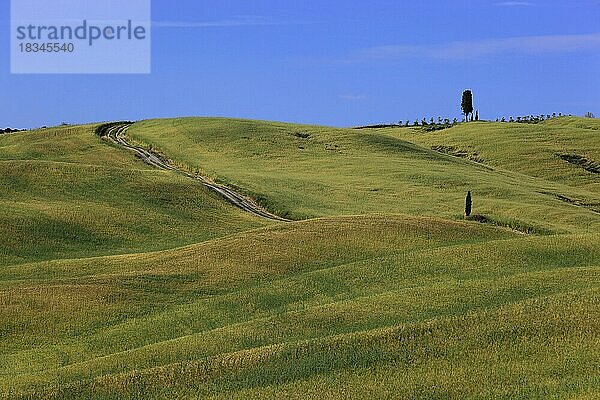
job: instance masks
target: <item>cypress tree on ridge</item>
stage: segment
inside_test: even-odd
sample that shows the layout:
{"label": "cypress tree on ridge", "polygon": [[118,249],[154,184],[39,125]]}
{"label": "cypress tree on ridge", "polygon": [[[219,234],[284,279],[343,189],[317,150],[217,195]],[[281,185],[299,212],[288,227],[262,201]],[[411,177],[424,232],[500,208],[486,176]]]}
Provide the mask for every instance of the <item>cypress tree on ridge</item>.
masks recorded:
{"label": "cypress tree on ridge", "polygon": [[461,105],[462,111],[465,116],[466,123],[467,122],[469,122],[469,115],[472,115],[474,109],[473,106],[473,95],[471,90],[466,90],[463,92]]}

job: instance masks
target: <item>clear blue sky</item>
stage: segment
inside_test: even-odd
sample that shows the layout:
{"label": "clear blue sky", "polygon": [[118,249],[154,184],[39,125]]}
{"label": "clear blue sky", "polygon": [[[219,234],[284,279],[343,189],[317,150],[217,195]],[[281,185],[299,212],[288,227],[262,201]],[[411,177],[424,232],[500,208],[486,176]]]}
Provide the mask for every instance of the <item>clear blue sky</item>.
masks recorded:
{"label": "clear blue sky", "polygon": [[22,127],[111,120],[182,116],[223,116],[345,126],[438,116],[460,116],[460,93],[465,87],[474,89],[475,103],[483,118],[514,115],[559,112],[581,115],[588,110],[600,115],[600,0],[528,0],[520,1],[480,0],[476,1],[324,0],[153,0],[152,75],[11,75],[9,56],[9,0],[0,0],[0,126]]}

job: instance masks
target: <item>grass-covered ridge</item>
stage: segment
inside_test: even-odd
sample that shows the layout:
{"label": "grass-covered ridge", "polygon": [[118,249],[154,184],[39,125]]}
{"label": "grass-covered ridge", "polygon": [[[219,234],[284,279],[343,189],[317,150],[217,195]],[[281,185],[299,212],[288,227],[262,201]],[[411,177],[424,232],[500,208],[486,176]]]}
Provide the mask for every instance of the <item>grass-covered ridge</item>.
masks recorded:
{"label": "grass-covered ridge", "polygon": [[[296,218],[332,215],[375,213],[405,213],[453,218],[460,217],[466,192],[470,190],[474,192],[475,212],[510,225],[527,226],[541,230],[576,232],[585,226],[596,231],[600,226],[600,192],[597,175],[587,176],[569,186],[569,180],[536,173],[539,169],[553,171],[556,163],[573,175],[590,174],[567,163],[552,153],[540,151],[541,144],[549,140],[556,142],[552,152],[586,151],[590,158],[598,158],[597,130],[581,127],[568,118],[536,125],[477,123],[457,126],[447,130],[425,133],[419,128],[354,130],[256,121],[204,118],[184,118],[144,121],[133,125],[129,131],[130,137],[162,152],[181,165],[242,189],[273,211]],[[453,135],[466,143],[447,142],[468,149],[468,141],[475,138],[502,155],[504,162],[478,163],[432,150],[434,140]],[[578,205],[567,204],[556,196],[564,196],[575,200]],[[488,153],[477,148],[477,152],[484,160],[489,157]],[[546,130],[562,121],[549,135]],[[571,141],[568,134],[576,130]],[[509,139],[498,140],[501,134]],[[535,159],[524,155],[535,154]],[[506,160],[517,160],[512,164]]]}
{"label": "grass-covered ridge", "polygon": [[[489,165],[578,187],[586,187],[598,193],[598,182],[600,178],[593,171],[596,164],[600,163],[600,120],[596,119],[571,117],[561,117],[533,125],[528,124],[476,122],[471,124],[463,124],[441,131],[425,133],[418,129],[386,130],[391,134],[427,147],[448,146],[471,154],[475,153],[480,160]],[[582,160],[579,164],[568,160]]]}
{"label": "grass-covered ridge", "polygon": [[128,153],[108,145],[94,134],[95,125],[46,129],[0,136],[0,220],[0,266],[48,259],[84,257],[161,249],[193,243],[263,225],[263,221],[251,217],[226,204],[219,198],[198,185],[172,173],[154,170]]}
{"label": "grass-covered ridge", "polygon": [[[269,122],[204,118],[141,121],[128,128],[128,139],[150,147],[175,164],[238,188],[273,210],[300,220],[286,223],[269,222],[241,212],[184,175],[153,169],[128,152],[94,134],[97,125],[55,128],[0,136],[1,230],[0,239],[0,398],[91,399],[404,398],[499,399],[594,398],[599,395],[600,333],[600,215],[597,177],[566,161],[559,174],[542,174],[535,164],[556,162],[553,153],[578,154],[594,161],[594,138],[583,135],[568,149],[567,133],[592,130],[584,120],[556,119],[562,139],[554,142],[551,153],[546,124],[535,125],[521,144],[516,136],[497,149],[472,142],[477,134],[493,137],[510,124],[472,124],[429,133],[414,128],[354,130]],[[462,215],[466,190],[473,190],[476,216],[466,221]],[[510,151],[519,156],[533,147],[531,164],[510,164]]]}
{"label": "grass-covered ridge", "polygon": [[[160,253],[92,260],[94,275],[73,276],[74,261],[11,268],[2,297],[6,312],[1,321],[10,321],[19,315],[19,329],[4,325],[3,330],[15,332],[2,347],[5,370],[3,380],[23,388],[48,382],[51,386],[164,365],[193,362],[254,348],[270,357],[262,347],[278,344],[284,348],[302,346],[305,340],[327,343],[329,337],[459,316],[474,310],[494,309],[510,303],[595,287],[596,266],[600,260],[598,236],[525,237],[479,225],[400,216],[396,217],[354,217],[300,222],[241,234],[190,247]],[[290,369],[289,379],[312,376],[284,356],[274,368]],[[353,367],[352,358],[326,361],[324,372]],[[142,390],[152,393],[162,387],[162,378],[156,376]],[[87,383],[77,383],[74,397],[86,397]],[[65,321],[39,332],[35,327],[47,321]],[[171,385],[186,387],[186,378],[174,376]],[[335,357],[334,353],[320,351],[310,357]],[[121,393],[126,397],[138,390],[135,385]],[[109,392],[120,386],[118,376],[114,376],[116,386],[108,386]],[[253,387],[255,383],[241,381],[242,387]],[[357,351],[360,341],[352,345],[349,351]],[[385,362],[376,358],[365,364]],[[375,357],[358,353],[351,357]]]}

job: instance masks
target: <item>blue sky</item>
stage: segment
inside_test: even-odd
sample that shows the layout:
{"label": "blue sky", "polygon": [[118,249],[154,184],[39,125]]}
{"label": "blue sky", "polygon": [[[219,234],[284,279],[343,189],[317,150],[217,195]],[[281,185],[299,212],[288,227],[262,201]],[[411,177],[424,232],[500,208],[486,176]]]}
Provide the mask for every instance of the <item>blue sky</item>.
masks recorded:
{"label": "blue sky", "polygon": [[339,0],[318,1],[254,0],[152,0],[152,73],[148,75],[11,75],[9,55],[9,0],[0,0],[0,121],[0,126],[25,127],[111,120],[185,116],[223,116],[343,126],[388,122],[434,116],[460,117],[460,96],[463,89],[472,88],[482,118],[558,112],[581,115],[588,110],[600,115],[600,0],[461,1]]}

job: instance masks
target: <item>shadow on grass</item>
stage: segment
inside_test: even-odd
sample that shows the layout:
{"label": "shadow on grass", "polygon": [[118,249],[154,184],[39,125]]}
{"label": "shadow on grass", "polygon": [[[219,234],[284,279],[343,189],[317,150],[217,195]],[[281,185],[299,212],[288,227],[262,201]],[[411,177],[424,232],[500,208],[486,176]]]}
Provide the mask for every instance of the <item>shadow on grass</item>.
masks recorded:
{"label": "shadow on grass", "polygon": [[550,230],[545,228],[532,226],[525,223],[521,221],[508,219],[502,219],[478,214],[474,214],[466,218],[466,220],[505,228],[525,234],[542,235],[548,235],[555,234]]}

